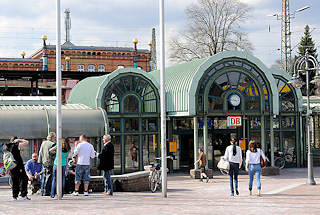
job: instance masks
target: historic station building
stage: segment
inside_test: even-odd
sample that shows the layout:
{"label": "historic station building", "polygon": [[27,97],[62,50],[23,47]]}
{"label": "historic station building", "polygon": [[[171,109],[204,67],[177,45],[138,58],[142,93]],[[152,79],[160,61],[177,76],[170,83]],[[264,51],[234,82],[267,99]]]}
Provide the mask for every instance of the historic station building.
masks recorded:
{"label": "historic station building", "polygon": [[[306,165],[306,153],[303,99],[300,90],[294,88],[288,83],[290,76],[283,72],[269,69],[258,59],[247,53],[235,51],[225,51],[210,57],[176,65],[166,68],[166,99],[168,152],[175,157],[173,164],[173,169],[192,169],[194,161],[197,157],[198,148],[203,147],[208,156],[208,168],[215,168],[218,160],[228,145],[231,137],[235,137],[239,140],[241,148],[246,149],[249,140],[254,139],[259,142],[269,158],[272,151],[279,151],[287,153],[286,167],[300,167]],[[160,155],[160,112],[159,85],[160,75],[158,70],[149,72],[134,68],[123,68],[99,77],[89,77],[79,82],[71,92],[68,103],[65,107],[71,108],[65,116],[66,124],[63,125],[63,135],[75,137],[81,133],[76,125],[80,123],[83,128],[90,126],[90,129],[86,129],[97,150],[102,146],[101,137],[104,132],[109,132],[113,137],[113,142],[115,146],[115,171],[119,173],[141,170]],[[315,112],[314,125],[314,153],[319,152],[319,120]],[[136,147],[138,152],[137,161],[132,162],[131,151],[132,147]],[[28,129],[32,120],[25,120],[25,128]],[[0,139],[4,139],[2,131],[3,124],[0,124]],[[47,131],[56,129],[48,122]],[[38,135],[36,139],[40,139],[46,136],[45,131],[42,136]],[[86,111],[95,117],[87,116]],[[16,134],[22,137],[28,138],[28,136]],[[33,133],[31,127],[28,132]],[[317,104],[314,99],[313,105]]]}

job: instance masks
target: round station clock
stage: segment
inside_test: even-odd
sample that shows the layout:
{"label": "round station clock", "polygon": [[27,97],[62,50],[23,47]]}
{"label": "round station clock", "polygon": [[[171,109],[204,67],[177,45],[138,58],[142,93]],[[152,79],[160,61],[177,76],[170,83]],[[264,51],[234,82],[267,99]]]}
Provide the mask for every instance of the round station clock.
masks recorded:
{"label": "round station clock", "polygon": [[240,105],[241,99],[239,95],[235,94],[231,94],[228,99],[230,104],[235,107]]}

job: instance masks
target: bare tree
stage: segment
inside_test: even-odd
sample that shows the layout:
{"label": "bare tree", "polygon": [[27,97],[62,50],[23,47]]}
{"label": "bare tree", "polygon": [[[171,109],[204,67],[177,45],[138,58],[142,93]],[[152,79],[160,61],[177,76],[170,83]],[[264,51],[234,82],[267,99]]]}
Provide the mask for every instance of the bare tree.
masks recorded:
{"label": "bare tree", "polygon": [[178,36],[172,38],[170,42],[170,59],[174,61],[188,61],[213,55],[224,50],[232,50],[236,49],[249,51],[253,50],[252,46],[247,37],[246,33],[240,31],[240,25],[246,20],[250,8],[246,5],[236,0],[197,0],[197,4],[192,4],[186,8],[187,21],[187,29],[179,34]]}

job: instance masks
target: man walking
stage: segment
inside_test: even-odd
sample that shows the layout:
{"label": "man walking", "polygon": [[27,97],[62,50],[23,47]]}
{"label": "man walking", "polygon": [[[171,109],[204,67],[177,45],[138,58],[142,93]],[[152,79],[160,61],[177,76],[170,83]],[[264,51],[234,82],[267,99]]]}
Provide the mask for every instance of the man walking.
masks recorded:
{"label": "man walking", "polygon": [[29,144],[30,143],[26,140],[22,139],[18,139],[17,137],[13,137],[10,139],[10,143],[6,143],[3,147],[3,151],[7,151],[11,152],[16,164],[16,167],[10,170],[12,181],[13,182],[12,186],[12,190],[13,200],[17,200],[20,190],[20,196],[21,196],[23,200],[29,200],[31,199],[27,197],[27,192],[28,178],[25,171],[23,161],[20,152],[21,149]]}
{"label": "man walking", "polygon": [[28,160],[25,166],[26,173],[31,183],[32,194],[36,193],[41,187],[41,184],[40,177],[43,172],[43,167],[41,163],[38,163],[38,157],[37,153],[33,153],[32,155],[32,159]]}
{"label": "man walking", "polygon": [[42,196],[50,196],[50,195],[52,180],[53,163],[55,158],[55,154],[50,152],[49,153],[49,149],[53,147],[55,145],[54,141],[56,140],[56,135],[54,132],[50,132],[48,136],[46,141],[42,142],[39,153],[39,162],[43,164],[44,169],[44,173],[42,178],[41,191]]}
{"label": "man walking", "polygon": [[89,143],[87,141],[86,135],[82,134],[79,139],[80,143],[78,144],[77,145],[75,150],[74,153],[77,157],[76,173],[75,178],[75,190],[73,193],[74,196],[78,196],[79,192],[79,189],[81,182],[82,179],[84,183],[84,196],[88,196],[88,190],[90,178],[90,160],[95,157],[95,153],[96,153],[92,145]]}
{"label": "man walking", "polygon": [[113,186],[111,178],[111,173],[114,168],[114,147],[112,143],[111,142],[111,136],[109,135],[104,135],[103,138],[104,145],[102,151],[96,155],[98,157],[100,162],[98,168],[100,171],[101,169],[103,174],[104,180],[104,190],[103,194],[106,195],[113,195]]}

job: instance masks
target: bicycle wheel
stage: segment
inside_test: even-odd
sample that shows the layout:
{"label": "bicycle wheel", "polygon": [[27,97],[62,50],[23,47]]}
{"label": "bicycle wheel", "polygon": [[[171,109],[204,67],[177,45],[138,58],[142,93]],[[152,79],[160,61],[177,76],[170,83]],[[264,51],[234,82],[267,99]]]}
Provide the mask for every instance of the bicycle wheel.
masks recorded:
{"label": "bicycle wheel", "polygon": [[280,168],[278,169],[283,169],[285,165],[285,159],[281,157],[277,157],[279,158],[276,158],[274,162],[276,167]]}
{"label": "bicycle wheel", "polygon": [[152,193],[156,192],[157,188],[157,179],[156,179],[157,177],[155,173],[153,172],[150,178],[149,179],[149,183],[150,189]]}
{"label": "bicycle wheel", "polygon": [[228,175],[229,174],[228,170],[220,169],[221,174],[224,175]]}

